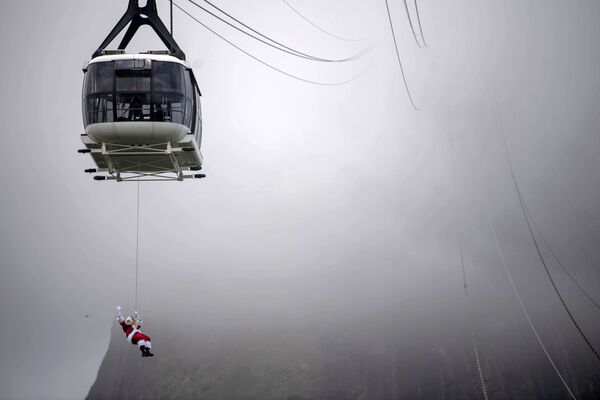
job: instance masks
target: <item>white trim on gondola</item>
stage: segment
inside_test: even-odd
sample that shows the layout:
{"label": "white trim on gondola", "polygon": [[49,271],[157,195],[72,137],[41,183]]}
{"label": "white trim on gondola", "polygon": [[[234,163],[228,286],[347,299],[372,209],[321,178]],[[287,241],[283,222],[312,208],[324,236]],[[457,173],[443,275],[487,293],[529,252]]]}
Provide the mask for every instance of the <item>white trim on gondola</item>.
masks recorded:
{"label": "white trim on gondola", "polygon": [[88,65],[101,62],[107,62],[121,60],[127,60],[136,59],[157,61],[172,62],[179,63],[187,68],[191,68],[191,64],[187,61],[184,61],[172,56],[168,55],[159,54],[143,53],[136,53],[134,54],[128,53],[124,54],[104,55],[95,58],[88,63]]}

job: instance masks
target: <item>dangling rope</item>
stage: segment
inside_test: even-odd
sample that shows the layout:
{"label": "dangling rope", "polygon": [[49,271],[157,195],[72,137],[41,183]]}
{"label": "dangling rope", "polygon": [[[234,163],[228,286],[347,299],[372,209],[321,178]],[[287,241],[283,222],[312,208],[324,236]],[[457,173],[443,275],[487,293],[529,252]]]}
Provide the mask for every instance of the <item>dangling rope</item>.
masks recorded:
{"label": "dangling rope", "polygon": [[[136,246],[135,269],[135,293],[134,310],[138,310],[138,297],[139,265],[139,230],[140,198],[140,180],[138,176],[137,183],[137,205],[136,228]],[[138,163],[138,174],[139,172],[139,161]]]}

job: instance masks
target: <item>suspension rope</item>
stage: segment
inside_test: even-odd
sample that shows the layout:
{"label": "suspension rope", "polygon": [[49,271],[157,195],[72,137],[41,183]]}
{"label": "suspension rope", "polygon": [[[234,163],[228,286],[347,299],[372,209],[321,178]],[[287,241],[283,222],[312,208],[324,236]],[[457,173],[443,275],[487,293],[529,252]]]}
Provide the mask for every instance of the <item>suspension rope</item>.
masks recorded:
{"label": "suspension rope", "polygon": [[299,16],[311,25],[320,31],[336,39],[348,42],[358,42],[363,41],[367,38],[358,39],[354,39],[344,38],[331,33],[318,25],[304,15],[297,9],[290,4],[287,0],[282,0],[284,4],[288,7]]}
{"label": "suspension rope", "polygon": [[[140,211],[140,179],[138,176],[137,183],[137,203],[136,226],[136,246],[135,269],[135,293],[134,310],[138,311],[138,298],[139,276],[139,223],[140,217],[139,219]],[[139,172],[139,160],[138,162],[138,174]]]}
{"label": "suspension rope", "polygon": [[426,39],[425,39],[422,27],[418,4],[417,0],[414,0],[414,4],[416,12],[417,19],[420,35],[423,41],[425,47],[429,46],[428,45]]}
{"label": "suspension rope", "polygon": [[196,22],[212,33],[216,36],[230,45],[256,61],[267,67],[291,78],[300,81],[311,84],[325,86],[336,86],[350,83],[358,79],[367,72],[369,68],[364,69],[361,73],[350,79],[345,81],[329,83],[330,82],[321,82],[305,79],[282,70],[264,61],[238,46],[215,31],[199,20],[176,3],[175,1],[173,5]]}
{"label": "suspension rope", "polygon": [[219,16],[192,0],[187,1],[220,21],[237,30],[245,35],[266,45],[275,49],[294,56],[312,61],[335,63],[353,61],[364,56],[373,49],[373,45],[367,47],[358,53],[350,57],[337,59],[322,58],[305,53],[283,44],[265,35],[236,18],[212,3],[212,2],[205,0],[206,3],[243,27],[254,33],[248,32]]}
{"label": "suspension rope", "polygon": [[494,239],[497,250],[503,266],[506,273],[514,294],[518,302],[522,312],[528,321],[530,328],[534,334],[539,344],[553,368],[571,397],[572,399],[577,400],[571,389],[560,372],[538,333],[529,314],[526,309],[516,286],[509,268],[508,267],[492,221],[487,205],[484,206],[488,223]]}
{"label": "suspension rope", "polygon": [[489,400],[482,366],[480,358],[478,344],[476,334],[474,327],[471,304],[468,287],[464,257],[463,238],[462,219],[458,199],[458,193],[456,179],[457,172],[455,151],[453,138],[450,130],[449,113],[448,108],[448,136],[450,148],[453,191],[453,198],[456,210],[457,222],[457,239],[458,243],[463,284],[468,318],[468,329],[470,333],[473,351],[476,363],[479,379],[479,383],[484,400]]}
{"label": "suspension rope", "polygon": [[499,113],[497,101],[495,98],[495,113],[500,137],[501,137],[515,190],[518,197],[522,213],[528,228],[531,238],[540,260],[554,290],[569,318],[576,329],[595,357],[600,361],[600,355],[589,340],[576,320],[572,312],[566,303],[551,274],[548,267],[537,240],[534,234],[532,226],[527,214],[524,198],[519,187],[506,140],[501,119]]}
{"label": "suspension rope", "polygon": [[420,111],[420,108],[416,106],[409,88],[406,77],[403,65],[401,59],[397,43],[396,37],[393,26],[393,23],[389,7],[388,0],[385,0],[388,17],[391,31],[394,43],[396,53],[399,66],[407,95],[414,110]]}
{"label": "suspension rope", "polygon": [[410,12],[408,7],[407,0],[403,0],[403,2],[405,9],[406,14],[413,36],[414,39],[416,43],[419,48],[423,48],[425,44],[421,44],[421,43],[418,38],[415,30]]}
{"label": "suspension rope", "polygon": [[574,284],[591,303],[600,311],[600,306],[576,280],[560,260],[552,248],[536,223],[534,218],[526,203],[524,203],[527,212],[531,222],[536,231],[547,249],[556,262],[570,279]]}
{"label": "suspension rope", "polygon": [[170,0],[170,24],[171,36],[173,36],[173,0]]}

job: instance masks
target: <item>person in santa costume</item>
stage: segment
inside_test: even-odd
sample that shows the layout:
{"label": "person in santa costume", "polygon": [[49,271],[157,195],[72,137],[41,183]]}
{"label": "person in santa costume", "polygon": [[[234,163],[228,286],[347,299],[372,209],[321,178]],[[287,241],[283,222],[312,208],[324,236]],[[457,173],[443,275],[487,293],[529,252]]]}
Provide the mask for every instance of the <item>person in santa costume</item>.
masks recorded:
{"label": "person in santa costume", "polygon": [[141,332],[141,327],[143,322],[137,311],[134,312],[134,316],[128,316],[126,319],[121,312],[121,306],[117,306],[117,316],[116,320],[121,326],[126,336],[128,341],[134,345],[138,345],[142,353],[142,357],[152,357],[154,356],[150,351],[152,346],[150,337]]}

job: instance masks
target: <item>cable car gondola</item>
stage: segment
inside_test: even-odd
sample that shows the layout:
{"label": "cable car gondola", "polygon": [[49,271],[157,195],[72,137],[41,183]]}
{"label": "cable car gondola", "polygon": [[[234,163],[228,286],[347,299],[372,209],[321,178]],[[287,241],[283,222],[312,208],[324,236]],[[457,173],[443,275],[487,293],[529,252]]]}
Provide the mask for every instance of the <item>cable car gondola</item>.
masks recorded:
{"label": "cable car gondola", "polygon": [[[98,168],[85,170],[90,173],[103,173],[95,176],[95,180],[182,180],[188,178],[204,178],[203,174],[187,173],[187,171],[198,171],[202,169],[202,156],[200,150],[202,127],[200,99],[201,94],[192,69],[184,54],[158,16],[155,0],[148,0],[145,6],[140,7],[138,0],[130,0],[128,10],[84,67],[84,77],[82,103],[85,132],[81,137],[86,148],[78,152],[91,154]],[[169,50],[130,54],[124,51],[141,25],[150,25]],[[117,50],[106,50],[107,45],[129,24],[128,28]]]}

